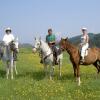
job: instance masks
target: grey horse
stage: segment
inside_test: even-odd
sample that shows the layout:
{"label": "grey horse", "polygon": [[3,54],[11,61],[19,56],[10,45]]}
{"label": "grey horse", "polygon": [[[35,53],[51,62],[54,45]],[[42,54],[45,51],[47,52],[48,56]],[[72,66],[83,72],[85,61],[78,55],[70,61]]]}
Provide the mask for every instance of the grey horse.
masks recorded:
{"label": "grey horse", "polygon": [[[42,51],[42,54],[43,58],[42,56],[43,60],[44,70],[46,74],[47,77],[47,68],[49,65],[50,71],[50,79],[51,81],[53,77],[52,77],[54,73],[54,66],[53,61],[54,63],[53,54],[53,53],[51,49],[48,45],[47,43],[40,39],[35,38],[35,44],[33,48],[33,52],[36,52],[38,49],[38,51]],[[57,56],[57,60],[59,68],[59,75],[61,78],[61,68],[62,64],[63,54],[62,53]]]}
{"label": "grey horse", "polygon": [[10,42],[9,45],[5,45],[4,42],[1,42],[0,45],[0,58],[4,63],[6,67],[6,77],[8,80],[9,72],[11,72],[11,79],[13,79],[13,69],[15,69],[15,73],[18,74],[16,67],[17,55],[17,54],[19,51],[18,45],[18,41],[15,40],[15,41]]}

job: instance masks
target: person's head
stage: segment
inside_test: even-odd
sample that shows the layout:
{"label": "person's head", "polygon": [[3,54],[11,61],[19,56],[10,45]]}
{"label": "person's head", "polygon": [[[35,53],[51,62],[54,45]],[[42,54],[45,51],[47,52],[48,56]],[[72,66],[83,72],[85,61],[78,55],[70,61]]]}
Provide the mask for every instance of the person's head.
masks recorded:
{"label": "person's head", "polygon": [[83,34],[83,35],[87,34],[87,28],[83,28],[81,29]]}
{"label": "person's head", "polygon": [[52,29],[48,29],[48,34],[51,35],[52,33]]}
{"label": "person's head", "polygon": [[5,33],[7,34],[11,34],[12,31],[11,28],[10,29],[9,27],[5,29]]}

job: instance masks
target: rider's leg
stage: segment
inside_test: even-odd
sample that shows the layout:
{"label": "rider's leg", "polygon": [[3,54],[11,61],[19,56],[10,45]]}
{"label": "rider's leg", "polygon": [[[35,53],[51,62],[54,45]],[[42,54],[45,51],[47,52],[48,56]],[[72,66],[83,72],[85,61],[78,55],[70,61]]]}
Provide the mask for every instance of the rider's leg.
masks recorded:
{"label": "rider's leg", "polygon": [[56,46],[54,46],[54,56],[55,64],[58,65],[57,58],[57,54],[58,56],[57,52],[58,53]]}
{"label": "rider's leg", "polygon": [[82,61],[84,62],[85,53],[88,48],[88,44],[84,44],[86,45],[83,45],[81,52]]}
{"label": "rider's leg", "polygon": [[85,47],[83,45],[81,52],[82,61],[84,59],[85,51]]}

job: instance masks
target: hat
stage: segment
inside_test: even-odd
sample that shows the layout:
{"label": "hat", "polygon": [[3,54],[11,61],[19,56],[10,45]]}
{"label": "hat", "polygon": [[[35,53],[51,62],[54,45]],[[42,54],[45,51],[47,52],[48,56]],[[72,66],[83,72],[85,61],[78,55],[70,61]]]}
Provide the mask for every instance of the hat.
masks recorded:
{"label": "hat", "polygon": [[5,32],[10,31],[11,33],[11,28],[9,27],[5,29]]}
{"label": "hat", "polygon": [[82,30],[83,31],[87,31],[87,28],[83,27]]}

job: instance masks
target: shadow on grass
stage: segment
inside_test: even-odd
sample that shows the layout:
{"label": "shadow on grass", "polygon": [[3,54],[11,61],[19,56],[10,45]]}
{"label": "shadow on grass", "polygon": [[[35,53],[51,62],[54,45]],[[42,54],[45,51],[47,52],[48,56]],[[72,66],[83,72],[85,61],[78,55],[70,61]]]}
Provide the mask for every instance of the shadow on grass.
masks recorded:
{"label": "shadow on grass", "polygon": [[0,77],[4,78],[6,74],[6,71],[2,70],[0,70]]}
{"label": "shadow on grass", "polygon": [[69,74],[65,74],[61,76],[60,80],[62,81],[65,80],[63,81],[68,80],[74,80],[74,75],[70,73]]}
{"label": "shadow on grass", "polygon": [[41,80],[45,78],[45,73],[42,71],[38,71],[34,72],[25,72],[22,74],[18,74],[17,77],[18,78],[22,77],[20,78],[24,77],[28,78],[26,77],[31,78],[34,80],[38,80],[37,81]]}
{"label": "shadow on grass", "polygon": [[[44,71],[42,70],[38,70],[40,71],[31,71],[19,73],[17,76],[17,78],[29,78],[37,81],[45,79],[45,78],[49,79],[49,73],[48,73],[46,78]],[[71,73],[63,74],[60,78],[58,73],[54,73],[54,79],[56,79],[62,81],[62,82],[68,80],[75,80],[75,78],[73,74]]]}

